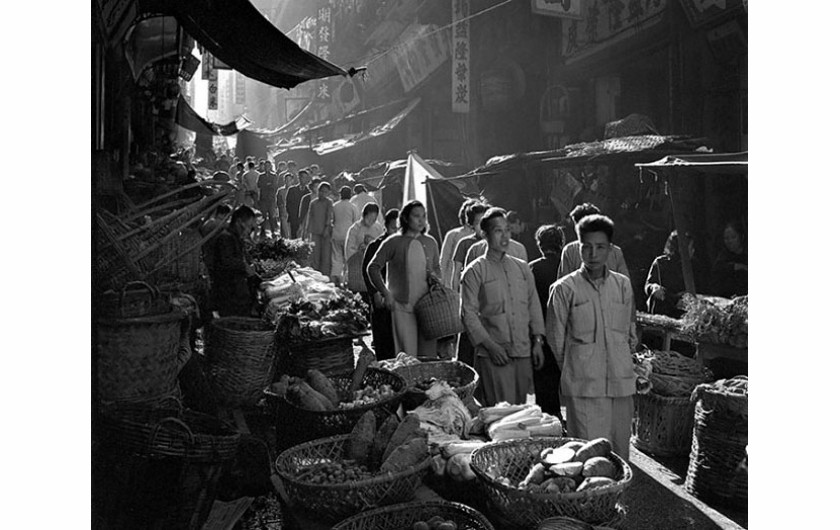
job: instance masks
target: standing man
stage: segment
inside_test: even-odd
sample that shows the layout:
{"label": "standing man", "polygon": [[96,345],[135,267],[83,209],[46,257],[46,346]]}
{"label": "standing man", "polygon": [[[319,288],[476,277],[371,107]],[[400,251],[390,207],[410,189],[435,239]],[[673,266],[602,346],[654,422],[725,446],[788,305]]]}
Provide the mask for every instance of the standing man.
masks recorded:
{"label": "standing man", "polygon": [[240,206],[232,214],[230,224],[215,237],[212,244],[208,249],[212,256],[209,260],[211,281],[211,310],[217,311],[222,316],[251,316],[257,299],[255,286],[259,285],[259,278],[247,258],[244,243],[257,228],[257,219],[254,210],[246,206]]}
{"label": "standing man", "polygon": [[535,233],[520,217],[517,211],[509,210],[506,215],[511,231],[513,240],[523,245],[527,257],[526,261],[530,261],[540,258],[540,253],[536,244]]}
{"label": "standing man", "polygon": [[343,186],[339,192],[340,199],[333,204],[335,220],[332,235],[332,252],[331,277],[336,285],[341,284],[345,278],[345,264],[346,266],[345,246],[347,235],[352,225],[361,218],[361,214],[349,201],[352,195],[352,189],[348,186]]}
{"label": "standing man", "polygon": [[256,165],[251,159],[247,165],[248,169],[242,177],[245,194],[244,202],[246,206],[252,207],[256,207],[259,201],[259,189],[258,185],[259,177],[259,172],[255,169]]}
{"label": "standing man", "polygon": [[[304,194],[308,193],[309,175],[306,170],[301,170],[297,173],[298,177],[298,185],[291,188],[287,191],[286,198],[286,208],[290,230],[290,237],[295,238],[300,237],[299,233],[299,229],[301,222],[299,215],[301,200]],[[292,171],[291,168],[292,162],[289,162],[290,172]]]}
{"label": "standing man", "polygon": [[329,198],[331,187],[328,182],[321,182],[318,187],[317,198],[311,201],[308,210],[307,236],[311,236],[314,246],[312,253],[313,268],[328,276],[330,275],[331,261],[331,244],[334,219],[334,211],[332,202]]}
{"label": "standing man", "polygon": [[[385,231],[365,247],[362,265],[363,277],[367,290],[366,295],[370,310],[369,317],[372,331],[373,347],[377,360],[393,359],[396,355],[393,334],[391,312],[385,305],[384,297],[376,288],[365,271],[384,240],[397,232],[399,212],[397,209],[390,209],[385,215]],[[387,279],[387,265],[381,268],[381,276],[384,283]]]}
{"label": "standing man", "polygon": [[503,401],[513,404],[524,404],[527,395],[534,393],[534,369],[539,370],[543,365],[544,322],[533,275],[525,262],[507,254],[511,233],[503,209],[494,207],[489,209],[483,217],[480,227],[488,244],[486,253],[468,265],[461,278],[461,314],[464,325],[475,348],[475,368],[479,375],[478,399],[483,405],[491,406]]}
{"label": "standing man", "polygon": [[445,234],[441,249],[440,267],[442,272],[443,281],[446,286],[452,288],[452,276],[453,258],[456,246],[461,239],[473,234],[473,229],[467,219],[467,212],[476,199],[467,199],[462,204],[458,213],[459,226],[450,230]]}
{"label": "standing man", "polygon": [[452,276],[451,283],[453,289],[458,292],[460,288],[461,274],[464,269],[470,262],[466,260],[468,250],[473,244],[483,240],[480,230],[481,219],[490,206],[483,203],[476,201],[468,208],[466,213],[467,221],[472,229],[472,233],[464,237],[457,242],[453,256],[453,263],[451,271]]}
{"label": "standing man", "polygon": [[308,193],[304,193],[301,198],[298,215],[300,224],[299,231],[299,237],[306,239],[309,233],[308,225],[309,217],[309,211],[310,203],[318,197],[318,190],[319,186],[322,182],[320,178],[314,177],[309,182],[308,189]]}
{"label": "standing man", "polygon": [[[566,244],[562,250],[560,266],[557,272],[557,279],[577,270],[581,267],[582,260],[581,255],[581,242],[578,240]],[[629,278],[630,276],[621,248],[616,245],[611,245],[611,249],[607,257],[606,265],[610,270],[620,273]],[[575,207],[569,214],[571,219],[575,226],[584,217],[595,214],[601,214],[600,209],[596,206],[590,203],[584,203]]]}
{"label": "standing man", "polygon": [[609,218],[596,214],[584,217],[576,225],[583,263],[580,268],[556,281],[550,290],[546,321],[548,343],[560,369],[560,401],[567,409],[567,425],[569,436],[590,440],[599,437],[609,438],[617,454],[629,462],[629,443],[634,409],[635,377],[631,352],[636,343],[633,292],[629,278],[623,274],[610,270],[607,264],[612,249],[613,223]]}
{"label": "standing man", "polygon": [[275,198],[278,214],[278,218],[282,237],[287,239],[291,237],[290,232],[288,214],[286,207],[286,199],[288,191],[296,185],[295,177],[290,173],[286,172],[279,174],[284,185],[278,188]]}
{"label": "standing man", "polygon": [[371,195],[367,193],[366,188],[363,184],[356,184],[353,189],[354,194],[350,201],[360,212],[363,210],[365,205],[371,202],[376,203],[375,199]]}
{"label": "standing man", "polygon": [[273,173],[271,161],[262,161],[260,165],[264,168],[260,174],[258,182],[259,192],[259,208],[263,215],[263,222],[260,228],[260,234],[262,237],[267,230],[269,237],[273,237],[278,227],[278,216],[276,200],[276,195],[278,187],[278,177]]}

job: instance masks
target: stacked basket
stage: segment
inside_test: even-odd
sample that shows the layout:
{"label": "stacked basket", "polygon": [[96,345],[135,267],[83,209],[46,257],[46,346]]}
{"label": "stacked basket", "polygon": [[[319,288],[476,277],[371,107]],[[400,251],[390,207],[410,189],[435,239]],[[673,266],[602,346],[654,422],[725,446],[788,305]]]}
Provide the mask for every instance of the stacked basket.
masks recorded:
{"label": "stacked basket", "polygon": [[403,530],[411,528],[414,523],[420,521],[425,521],[435,516],[454,522],[459,530],[493,530],[491,523],[480,513],[471,507],[458,503],[443,501],[413,502],[394,505],[370,510],[346,519],[331,529],[334,530]]}
{"label": "stacked basket", "polygon": [[636,355],[639,361],[649,363],[651,368],[649,378],[652,384],[652,391],[645,394],[636,394],[634,398],[636,411],[632,426],[632,443],[638,448],[649,453],[662,456],[685,456],[690,452],[693,423],[693,405],[690,399],[691,394],[696,385],[712,380],[712,373],[699,362],[672,351],[646,351]]}
{"label": "stacked basket", "polygon": [[696,390],[695,420],[689,465],[685,486],[687,491],[699,498],[715,502],[745,506],[747,502],[747,470],[748,412],[747,376],[739,376],[729,380],[720,380],[713,384],[699,385]]}
{"label": "stacked basket", "polygon": [[354,368],[353,336],[340,336],[283,345],[288,355],[283,357],[286,364],[283,371],[292,375],[303,377],[309,369],[318,370],[327,375],[341,373]]}
{"label": "stacked basket", "polygon": [[94,477],[100,493],[95,511],[105,527],[128,529],[165,528],[202,529],[216,497],[218,483],[227,466],[235,458],[240,434],[214,417],[174,407],[164,408],[125,408],[102,417],[100,442],[95,447]]}
{"label": "stacked basket", "polygon": [[219,400],[225,405],[234,407],[253,406],[262,396],[262,392],[272,379],[276,353],[274,327],[261,319],[241,317],[223,317],[214,320],[210,323],[206,347],[207,362],[209,367],[209,379]]}
{"label": "stacked basket", "polygon": [[624,517],[624,508],[620,501],[624,491],[632,480],[632,471],[628,463],[613,452],[608,457],[618,471],[614,484],[589,490],[567,493],[536,493],[510,486],[496,479],[496,472],[509,479],[512,484],[517,484],[525,478],[544,450],[560,446],[570,441],[583,441],[573,438],[540,437],[536,438],[509,440],[490,443],[474,451],[471,456],[470,465],[477,477],[479,486],[487,499],[490,507],[500,519],[505,521],[505,528],[531,529],[545,519],[556,516],[568,516],[588,523],[616,527]]}

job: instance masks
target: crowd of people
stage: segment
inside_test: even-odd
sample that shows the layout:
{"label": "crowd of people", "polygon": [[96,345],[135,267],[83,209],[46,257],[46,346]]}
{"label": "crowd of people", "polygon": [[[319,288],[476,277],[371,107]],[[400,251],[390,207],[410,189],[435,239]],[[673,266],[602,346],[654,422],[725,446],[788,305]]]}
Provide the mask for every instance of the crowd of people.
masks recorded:
{"label": "crowd of people", "polygon": [[[622,249],[613,243],[615,224],[594,205],[584,202],[569,213],[577,239],[566,243],[562,227],[552,223],[529,230],[517,214],[474,198],[464,201],[458,213],[459,225],[446,233],[441,244],[429,234],[425,204],[415,200],[384,213],[362,183],[337,189],[313,166],[297,169],[293,161],[279,162],[276,169],[270,160],[234,160],[228,176],[239,190],[229,225],[206,246],[204,259],[210,273],[213,309],[221,315],[247,314],[258,281],[242,244],[246,238],[276,237],[309,239],[313,244],[311,265],[341,286],[361,277],[353,289],[363,292],[369,302],[374,351],[379,359],[392,358],[399,352],[426,359],[455,357],[473,367],[480,376],[475,398],[484,403],[524,403],[531,393],[546,412],[557,414],[565,406],[568,435],[585,439],[611,438],[618,454],[627,459],[636,380],[631,353],[637,346],[634,293]],[[643,291],[649,312],[680,317],[679,299],[684,291],[682,259],[696,260],[693,236],[686,234],[688,256],[682,256],[676,230],[667,238],[662,254],[651,263]],[[695,277],[699,292],[713,284],[716,294],[731,297],[746,293],[747,259],[744,229],[730,222],[723,231],[724,246],[707,282],[700,272]],[[462,334],[430,341],[419,332],[415,306],[436,282],[459,293]],[[210,230],[231,211],[225,205],[201,229]]]}

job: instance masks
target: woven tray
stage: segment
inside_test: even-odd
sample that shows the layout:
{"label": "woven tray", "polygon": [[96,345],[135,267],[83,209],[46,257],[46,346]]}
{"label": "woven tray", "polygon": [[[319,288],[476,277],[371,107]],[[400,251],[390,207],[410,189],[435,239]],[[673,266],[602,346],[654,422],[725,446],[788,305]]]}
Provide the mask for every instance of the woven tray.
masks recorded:
{"label": "woven tray", "polygon": [[689,397],[671,397],[661,396],[653,392],[646,394],[638,394],[634,396],[636,414],[633,420],[631,441],[638,449],[651,454],[663,456],[686,456],[690,453],[694,418],[694,405]]}
{"label": "woven tray", "polygon": [[334,526],[331,530],[401,530],[410,529],[414,522],[425,521],[436,515],[454,522],[459,530],[494,530],[494,528],[484,515],[472,508],[463,504],[444,501],[418,501],[374,509],[351,517]]}
{"label": "woven tray", "polygon": [[490,473],[493,468],[516,484],[524,479],[533,465],[538,462],[540,452],[547,448],[558,447],[569,441],[585,441],[576,438],[556,437],[539,437],[490,443],[472,452],[470,464],[487,499],[490,506],[512,525],[524,528],[533,528],[546,518],[557,516],[569,516],[591,524],[602,524],[615,520],[619,515],[619,502],[624,491],[632,480],[632,471],[628,463],[612,452],[609,457],[619,471],[616,484],[591,490],[561,494],[533,493],[504,485],[494,480]]}
{"label": "woven tray", "polygon": [[302,443],[282,452],[275,461],[275,468],[282,481],[292,505],[307,513],[314,518],[334,523],[355,514],[374,508],[408,501],[413,497],[414,493],[431,464],[431,456],[418,464],[395,473],[381,474],[365,480],[331,485],[319,485],[302,482],[295,478],[296,473],[303,467],[319,462],[342,459],[345,445],[350,435],[340,435]]}
{"label": "woven tray", "polygon": [[477,372],[467,364],[456,360],[452,361],[429,361],[396,368],[394,372],[404,377],[409,387],[403,402],[405,409],[412,409],[422,404],[427,398],[425,392],[415,387],[416,383],[432,378],[439,380],[450,380],[457,379],[468,382],[452,389],[465,404],[471,401],[479,378]]}
{"label": "woven tray", "polygon": [[704,500],[729,505],[746,506],[748,481],[747,468],[748,419],[746,414],[747,396],[738,396],[709,390],[708,385],[701,385],[698,389],[698,399],[695,407],[693,436],[685,489],[694,496]]}
{"label": "woven tray", "polygon": [[[312,411],[301,408],[291,403],[283,396],[279,396],[268,389],[264,389],[264,394],[275,410],[275,421],[278,443],[281,448],[302,442],[351,432],[358,420],[369,410],[373,410],[378,426],[390,415],[396,413],[407,389],[407,384],[402,376],[386,370],[368,367],[362,381],[362,387],[369,385],[378,387],[383,384],[390,384],[395,393],[389,398],[363,406],[350,409],[340,409],[328,411]],[[328,376],[340,396],[347,394],[351,383],[353,370]]]}

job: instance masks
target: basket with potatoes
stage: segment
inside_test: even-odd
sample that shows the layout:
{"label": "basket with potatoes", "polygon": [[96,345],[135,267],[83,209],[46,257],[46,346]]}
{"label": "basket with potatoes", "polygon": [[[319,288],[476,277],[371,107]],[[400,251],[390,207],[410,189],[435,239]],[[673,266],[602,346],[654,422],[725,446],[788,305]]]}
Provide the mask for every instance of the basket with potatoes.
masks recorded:
{"label": "basket with potatoes", "polygon": [[590,440],[561,437],[539,437],[490,443],[472,452],[470,464],[478,479],[478,483],[493,510],[511,524],[524,528],[534,527],[542,520],[556,516],[569,516],[590,524],[614,523],[624,512],[619,500],[632,479],[632,471],[629,464],[612,451],[612,444],[605,438]]}

